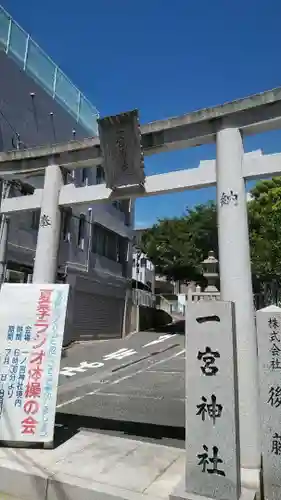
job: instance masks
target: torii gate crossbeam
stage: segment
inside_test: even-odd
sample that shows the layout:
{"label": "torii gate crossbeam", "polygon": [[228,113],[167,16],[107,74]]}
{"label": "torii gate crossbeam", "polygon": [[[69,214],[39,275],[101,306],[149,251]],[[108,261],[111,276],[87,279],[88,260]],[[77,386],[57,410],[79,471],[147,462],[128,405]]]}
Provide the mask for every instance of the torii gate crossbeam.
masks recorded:
{"label": "torii gate crossbeam", "polygon": [[[197,168],[186,169],[177,171],[173,171],[163,174],[159,174],[146,177],[143,193],[138,193],[136,197],[144,197],[156,195],[172,193],[201,188],[215,186],[216,182],[216,164],[215,160],[201,161]],[[80,204],[102,202],[108,201],[115,198],[113,191],[104,184],[94,185],[83,187],[75,187],[72,183],[61,187],[59,198],[59,206],[63,207]],[[264,155],[259,151],[244,154],[243,167],[243,176],[245,180],[250,180],[277,175],[281,175],[281,153]],[[32,210],[41,209],[43,189],[36,189],[32,195],[9,198],[2,200],[1,205],[1,213],[9,214],[11,213]],[[129,196],[125,189],[123,193],[118,193],[118,200]],[[132,191],[128,194],[132,197]]]}

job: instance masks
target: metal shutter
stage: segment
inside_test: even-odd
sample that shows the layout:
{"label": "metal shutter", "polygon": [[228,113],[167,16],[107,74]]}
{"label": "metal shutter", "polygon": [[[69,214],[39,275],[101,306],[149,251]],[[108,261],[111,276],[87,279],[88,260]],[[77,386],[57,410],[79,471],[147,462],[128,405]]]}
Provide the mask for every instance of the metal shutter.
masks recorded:
{"label": "metal shutter", "polygon": [[124,299],[102,295],[89,293],[76,290],[74,299],[73,324],[73,338],[76,340],[87,340],[103,338],[117,338],[122,336],[122,329],[124,309]]}

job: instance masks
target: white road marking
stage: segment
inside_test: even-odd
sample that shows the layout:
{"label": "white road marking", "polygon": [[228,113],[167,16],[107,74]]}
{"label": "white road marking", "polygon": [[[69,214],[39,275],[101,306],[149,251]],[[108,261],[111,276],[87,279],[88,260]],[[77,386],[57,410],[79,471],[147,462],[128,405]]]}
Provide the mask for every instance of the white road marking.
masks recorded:
{"label": "white road marking", "polygon": [[[96,390],[89,392],[75,398],[66,401],[56,406],[57,409],[76,402],[80,400],[81,400],[87,396],[91,396],[101,392],[101,388],[97,388]],[[128,375],[115,380],[111,383],[109,379],[103,386],[108,384],[108,386],[115,385],[123,381],[133,377],[138,374],[147,371],[149,371],[149,366],[148,368],[146,367]],[[170,360],[177,357],[185,352],[185,348],[177,353],[173,354],[173,355],[166,358],[158,361],[154,363],[151,365],[151,369],[157,365],[161,364]]]}
{"label": "white road marking", "polygon": [[137,354],[137,351],[133,350],[135,349],[122,348],[117,351],[113,352],[103,356],[103,359],[106,360],[111,360],[113,359],[120,360],[124,358],[132,355]]}
{"label": "white road marking", "polygon": [[162,374],[169,374],[171,375],[176,374],[174,375],[179,374],[183,373],[181,372],[183,371],[165,371],[153,370],[149,369],[149,373],[153,373],[157,374],[161,373]]}
{"label": "white road marking", "polygon": [[86,361],[82,361],[79,366],[75,367],[65,367],[60,370],[60,375],[64,375],[68,377],[71,377],[77,374],[77,372],[80,373],[86,372],[89,368],[99,368],[105,365],[101,362],[92,362],[90,363]]}
{"label": "white road marking", "polygon": [[[69,399],[67,403],[68,403],[69,404],[73,403],[81,399],[80,395],[79,397],[76,397],[70,400]],[[56,408],[59,408],[65,405],[66,403],[64,403],[57,405]]]}
{"label": "white road marking", "polygon": [[183,354],[185,354],[186,349],[184,349],[182,350],[175,355],[175,357],[179,356]]}
{"label": "white road marking", "polygon": [[166,340],[175,336],[175,334],[165,334],[167,335],[163,335],[152,341],[142,346],[143,348],[146,347],[160,343]]}
{"label": "white road marking", "polygon": [[137,396],[133,394],[112,393],[99,392],[99,395],[103,396],[118,397],[131,397],[129,398],[135,397],[145,399],[151,399],[160,400],[165,398],[162,396],[153,396],[137,395]]}
{"label": "white road marking", "polygon": [[[64,376],[68,377],[72,377],[78,373],[82,373],[86,372],[89,368],[99,368],[105,365],[101,362],[88,362],[84,360],[78,366],[74,367],[69,367],[67,366],[62,368],[59,373]],[[105,361],[117,359],[115,360],[122,360],[123,358],[137,354],[137,351],[132,348],[120,348],[120,349],[111,353],[104,355],[102,359]],[[169,339],[170,338],[177,336],[177,334],[167,334],[158,337],[158,338],[142,346],[142,348],[151,346]]]}

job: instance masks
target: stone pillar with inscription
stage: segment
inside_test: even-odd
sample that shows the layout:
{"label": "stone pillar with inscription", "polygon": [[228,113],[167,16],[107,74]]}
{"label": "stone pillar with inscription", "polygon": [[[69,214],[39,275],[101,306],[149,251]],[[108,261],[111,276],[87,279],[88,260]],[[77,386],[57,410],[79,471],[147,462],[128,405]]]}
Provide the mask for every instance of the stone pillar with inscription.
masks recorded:
{"label": "stone pillar with inscription", "polygon": [[248,228],[247,207],[245,184],[243,176],[243,143],[240,131],[236,128],[224,128],[217,133],[217,157],[216,161],[217,179],[217,198],[220,282],[221,300],[235,302],[235,308],[237,339],[239,395],[241,462],[241,477],[242,485],[255,489],[259,489],[260,465],[260,446],[258,408],[258,368],[256,330],[254,319],[254,313]]}
{"label": "stone pillar with inscription", "polygon": [[257,311],[258,350],[259,357],[260,408],[259,408],[261,431],[261,446],[263,466],[263,474],[264,496],[267,500],[280,500],[281,496],[281,308],[274,306],[270,306]]}
{"label": "stone pillar with inscription", "polygon": [[185,482],[177,488],[171,496],[171,500],[185,499],[192,500],[198,499],[237,500],[241,498],[240,468],[238,393],[238,387],[236,361],[236,344],[234,307],[233,303],[218,301],[201,301],[189,305],[186,317],[186,467]]}
{"label": "stone pillar with inscription", "polygon": [[34,265],[33,278],[33,283],[55,283],[57,271],[57,255],[59,246],[61,222],[61,213],[59,207],[59,198],[60,190],[63,184],[63,179],[61,170],[58,165],[50,163],[45,171],[45,176],[39,227]]}

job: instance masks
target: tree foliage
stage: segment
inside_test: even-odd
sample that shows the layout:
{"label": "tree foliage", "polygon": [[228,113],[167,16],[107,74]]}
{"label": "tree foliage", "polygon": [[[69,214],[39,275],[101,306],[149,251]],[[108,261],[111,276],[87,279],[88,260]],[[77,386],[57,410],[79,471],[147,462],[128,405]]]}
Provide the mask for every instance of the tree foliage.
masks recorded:
{"label": "tree foliage", "polygon": [[249,227],[251,248],[252,268],[253,274],[256,281],[267,282],[274,280],[281,282],[281,178],[277,177],[271,180],[263,181],[258,182],[251,192],[252,200],[249,204]]}
{"label": "tree foliage", "polygon": [[202,268],[201,263],[210,249],[217,251],[216,208],[215,203],[211,202],[205,205],[199,205],[192,209],[187,211],[187,214],[179,218],[167,219],[160,220],[151,228],[144,232],[141,245],[143,250],[156,267],[156,272],[170,279],[179,280],[193,280],[198,282],[202,282]]}
{"label": "tree foliage", "polygon": [[[202,282],[202,260],[206,258],[210,250],[214,250],[218,257],[218,250],[216,212],[216,205],[212,202],[203,205],[199,205],[189,211],[184,216],[177,218],[159,220],[154,226],[143,233],[141,247],[156,267],[156,272],[170,279]],[[255,283],[276,280],[281,283],[281,177],[270,180],[258,182],[251,191],[252,200],[248,203],[249,232],[251,247],[252,271]]]}

